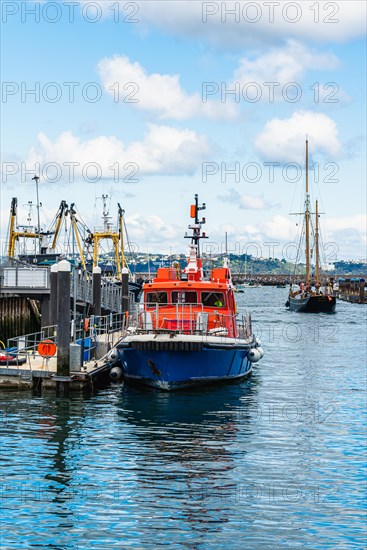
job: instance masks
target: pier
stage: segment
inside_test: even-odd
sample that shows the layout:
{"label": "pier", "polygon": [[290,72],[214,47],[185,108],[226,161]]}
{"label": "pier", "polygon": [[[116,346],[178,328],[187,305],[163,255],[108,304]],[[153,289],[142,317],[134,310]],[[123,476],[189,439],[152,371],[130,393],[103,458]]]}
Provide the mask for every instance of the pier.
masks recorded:
{"label": "pier", "polygon": [[3,352],[6,356],[6,360],[2,360],[0,366],[0,388],[22,390],[35,389],[39,391],[52,391],[58,394],[76,391],[93,389],[94,385],[109,379],[110,365],[108,359],[108,353],[125,333],[127,318],[125,314],[111,314],[107,316],[89,318],[75,326],[73,320],[70,325],[68,334],[75,333],[75,338],[71,339],[67,352],[69,362],[60,362],[59,348],[61,343],[57,325],[45,327],[39,332],[9,339],[7,347]]}
{"label": "pier", "polygon": [[[22,389],[54,390],[58,394],[65,394],[75,390],[91,389],[95,383],[107,377],[111,367],[108,360],[108,353],[125,332],[134,299],[128,288],[128,271],[123,271],[120,285],[114,283],[101,276],[101,271],[99,267],[94,268],[93,273],[74,269],[68,261],[64,260],[49,267],[11,266],[2,266],[0,273],[1,279],[0,300],[7,319],[6,307],[14,307],[18,300],[22,304],[25,299],[40,305],[40,330],[24,335],[7,338],[6,344],[1,340],[0,383],[1,388]],[[17,313],[22,313],[21,305]],[[16,320],[21,315],[15,314]]]}
{"label": "pier", "polygon": [[[50,306],[53,298],[52,294],[53,286],[53,278],[52,273],[57,274],[57,263],[50,267],[34,267],[27,265],[4,266],[0,268],[0,297],[23,296],[41,302],[41,312],[44,324],[48,324]],[[93,273],[71,266],[70,300],[76,299],[77,308],[84,304],[93,305],[93,279],[99,275],[100,297],[100,303],[102,310],[107,312],[122,313],[122,287],[107,278],[100,276],[100,271]],[[53,291],[57,292],[56,287]]]}
{"label": "pier", "polygon": [[[232,280],[234,284],[241,284],[245,282],[253,282],[265,286],[287,285],[293,283],[294,276],[293,274],[261,273],[236,273],[232,272]],[[157,275],[154,273],[141,272],[135,274],[137,278],[146,281],[150,280]],[[335,280],[342,279],[346,275],[330,274],[324,278],[331,278]],[[359,279],[367,277],[367,274],[357,275],[354,277]],[[354,280],[354,278],[350,280]]]}
{"label": "pier", "polygon": [[337,291],[337,295],[338,299],[352,303],[362,304],[366,304],[367,302],[366,288],[365,277],[359,277],[345,278],[343,277],[339,279],[339,287]]}

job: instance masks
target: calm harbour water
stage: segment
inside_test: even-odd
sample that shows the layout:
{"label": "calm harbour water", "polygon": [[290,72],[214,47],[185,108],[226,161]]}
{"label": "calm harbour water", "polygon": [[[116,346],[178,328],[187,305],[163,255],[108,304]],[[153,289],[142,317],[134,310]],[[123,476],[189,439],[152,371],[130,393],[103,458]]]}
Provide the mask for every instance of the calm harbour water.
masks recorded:
{"label": "calm harbour water", "polygon": [[28,393],[1,393],[2,454],[1,481],[2,492],[1,548],[96,549],[123,548],[209,548],[270,549],[284,548],[361,549],[366,547],[366,416],[366,307],[339,302],[334,316],[292,313],[283,308],[288,289],[249,288],[237,297],[239,311],[252,310],[255,332],[261,339],[265,354],[249,381],[241,384],[172,393],[164,393],[115,385],[88,397],[56,398],[49,396],[36,397]]}

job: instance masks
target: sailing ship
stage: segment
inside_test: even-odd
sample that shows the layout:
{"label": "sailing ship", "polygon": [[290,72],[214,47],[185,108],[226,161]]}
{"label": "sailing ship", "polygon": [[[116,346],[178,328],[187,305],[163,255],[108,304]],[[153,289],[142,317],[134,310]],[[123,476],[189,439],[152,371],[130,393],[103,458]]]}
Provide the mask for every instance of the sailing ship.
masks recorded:
{"label": "sailing ship", "polygon": [[[336,297],[333,292],[332,283],[322,286],[320,267],[319,236],[319,219],[318,202],[316,199],[315,218],[314,245],[315,257],[315,272],[313,277],[311,273],[311,248],[310,244],[311,238],[311,207],[309,189],[309,168],[308,139],[306,139],[305,179],[306,195],[305,197],[304,220],[303,226],[305,238],[305,255],[306,269],[305,280],[296,285],[291,283],[288,299],[285,305],[292,311],[307,313],[334,313],[336,305]],[[299,244],[299,251],[303,243],[302,234]],[[295,268],[297,268],[297,261]]]}
{"label": "sailing ship", "polygon": [[257,362],[263,355],[259,340],[253,336],[250,313],[238,321],[234,292],[228,260],[224,257],[223,266],[211,268],[209,279],[205,279],[200,251],[200,240],[208,237],[201,230],[206,218],[199,220],[199,211],[205,209],[205,204],[199,206],[197,194],[189,214],[194,221],[189,227],[193,234],[184,236],[191,239],[187,265],[182,271],[179,264],[158,268],[156,279],[143,285],[143,302],[138,313],[130,316],[126,334],[110,353],[110,361],[118,365],[125,380],[168,390],[223,381],[240,380],[250,375],[253,363]]}

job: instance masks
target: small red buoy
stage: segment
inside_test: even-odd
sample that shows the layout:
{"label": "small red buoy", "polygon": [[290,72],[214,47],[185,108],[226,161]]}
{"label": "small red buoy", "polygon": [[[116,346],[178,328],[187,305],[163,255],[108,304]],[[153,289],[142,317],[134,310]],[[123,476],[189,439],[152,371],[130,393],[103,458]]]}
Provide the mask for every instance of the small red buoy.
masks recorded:
{"label": "small red buoy", "polygon": [[38,353],[43,357],[51,357],[55,355],[57,349],[55,343],[51,340],[44,340],[38,345],[37,349]]}

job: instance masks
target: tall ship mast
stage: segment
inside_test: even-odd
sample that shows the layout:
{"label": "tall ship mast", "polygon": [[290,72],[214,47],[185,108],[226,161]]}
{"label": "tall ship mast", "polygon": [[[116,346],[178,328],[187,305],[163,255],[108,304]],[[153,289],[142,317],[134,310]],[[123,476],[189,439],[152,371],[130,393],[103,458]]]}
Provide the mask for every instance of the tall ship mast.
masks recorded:
{"label": "tall ship mast", "polygon": [[[313,278],[311,275],[311,219],[312,214],[310,210],[309,175],[309,152],[308,139],[306,139],[305,164],[305,193],[304,214],[305,254],[305,279],[297,284],[292,284],[290,288],[288,299],[285,305],[292,311],[307,313],[334,313],[336,305],[336,297],[332,289],[329,284],[322,285],[320,270],[319,229],[319,216],[318,201],[316,201],[315,216],[314,246],[315,256],[315,274]],[[301,234],[299,246],[301,249],[302,238]]]}

